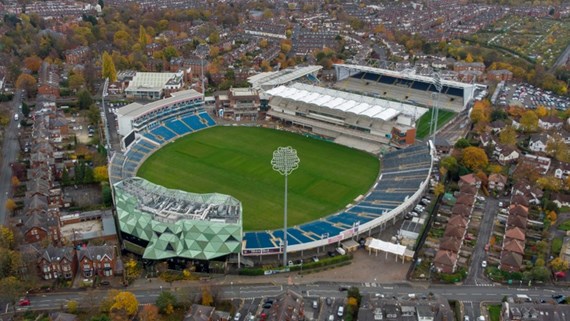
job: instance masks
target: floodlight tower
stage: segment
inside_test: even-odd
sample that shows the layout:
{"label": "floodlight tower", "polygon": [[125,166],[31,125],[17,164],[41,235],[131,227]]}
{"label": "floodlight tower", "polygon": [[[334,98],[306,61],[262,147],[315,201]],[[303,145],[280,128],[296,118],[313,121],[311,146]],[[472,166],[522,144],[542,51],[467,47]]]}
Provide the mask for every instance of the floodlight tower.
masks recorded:
{"label": "floodlight tower", "polygon": [[204,98],[205,96],[205,89],[204,68],[204,58],[208,55],[209,51],[209,49],[208,45],[204,44],[199,44],[196,48],[195,53],[201,60],[200,59],[201,67],[201,78],[202,84],[201,82],[203,94]]}
{"label": "floodlight tower", "polygon": [[284,225],[283,252],[283,266],[287,266],[287,199],[288,179],[288,175],[292,173],[296,169],[297,169],[300,161],[296,150],[289,146],[287,147],[278,147],[273,153],[273,157],[271,161],[272,168],[280,174],[285,177],[284,200]]}
{"label": "floodlight tower", "polygon": [[442,84],[441,79],[439,73],[436,72],[433,77],[433,82],[435,87],[437,91],[435,103],[434,110],[432,114],[433,132],[432,141],[435,143],[437,128],[438,123],[439,105],[439,97],[441,93],[442,88]]}

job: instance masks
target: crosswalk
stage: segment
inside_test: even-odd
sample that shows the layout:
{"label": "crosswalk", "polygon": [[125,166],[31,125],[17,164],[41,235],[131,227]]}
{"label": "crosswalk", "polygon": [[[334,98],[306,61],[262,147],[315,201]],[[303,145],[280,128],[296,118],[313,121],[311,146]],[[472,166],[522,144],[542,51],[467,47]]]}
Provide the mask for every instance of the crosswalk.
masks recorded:
{"label": "crosswalk", "polygon": [[494,287],[497,285],[494,283],[483,283],[481,284],[476,284],[476,286],[481,287]]}
{"label": "crosswalk", "polygon": [[380,285],[376,283],[369,283],[367,282],[362,284],[366,287],[379,287]]}

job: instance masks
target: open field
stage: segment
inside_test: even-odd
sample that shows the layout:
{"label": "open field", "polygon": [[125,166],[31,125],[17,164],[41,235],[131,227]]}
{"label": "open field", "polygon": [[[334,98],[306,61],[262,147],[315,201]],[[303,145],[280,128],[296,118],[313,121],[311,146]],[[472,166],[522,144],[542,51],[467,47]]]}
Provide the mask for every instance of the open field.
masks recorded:
{"label": "open field", "polygon": [[283,222],[283,199],[284,177],[273,171],[270,163],[273,151],[280,146],[291,146],[296,149],[301,160],[298,169],[289,176],[288,226],[292,226],[314,220],[340,210],[358,196],[367,192],[375,181],[379,171],[379,162],[377,158],[369,154],[332,143],[309,138],[292,133],[263,128],[241,127],[213,127],[184,137],[165,146],[148,158],[137,172],[139,176],[166,187],[199,193],[211,193],[215,192],[232,195],[242,202],[244,214],[243,221],[244,231],[282,228]]}
{"label": "open field", "polygon": [[[424,115],[418,120],[417,125],[416,138],[422,139],[429,135],[430,126],[430,122],[434,109],[430,109],[430,111]],[[450,111],[440,109],[438,113],[438,121],[437,125],[439,129],[446,123],[452,119],[455,115],[455,113]]]}

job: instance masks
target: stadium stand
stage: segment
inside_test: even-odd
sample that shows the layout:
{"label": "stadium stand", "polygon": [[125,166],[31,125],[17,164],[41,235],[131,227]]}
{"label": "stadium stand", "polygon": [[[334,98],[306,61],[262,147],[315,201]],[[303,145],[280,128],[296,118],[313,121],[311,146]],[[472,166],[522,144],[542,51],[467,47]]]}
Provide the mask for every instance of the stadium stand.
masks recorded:
{"label": "stadium stand", "polygon": [[182,136],[187,134],[193,131],[190,127],[179,120],[177,119],[170,119],[172,120],[165,121],[165,126],[169,129],[177,134],[177,135]]}

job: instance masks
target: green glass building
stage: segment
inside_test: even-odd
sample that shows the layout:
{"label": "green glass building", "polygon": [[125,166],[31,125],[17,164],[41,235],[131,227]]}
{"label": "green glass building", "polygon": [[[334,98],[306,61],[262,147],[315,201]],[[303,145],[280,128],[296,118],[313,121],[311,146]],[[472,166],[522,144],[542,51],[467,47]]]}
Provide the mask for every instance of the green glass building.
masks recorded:
{"label": "green glass building", "polygon": [[241,252],[242,241],[242,207],[241,202],[230,196],[216,193],[204,194],[198,194],[165,188],[138,177],[133,177],[120,181],[114,185],[114,193],[118,222],[124,246],[127,250],[142,255],[144,259],[157,260],[176,258],[202,260],[210,260]]}

